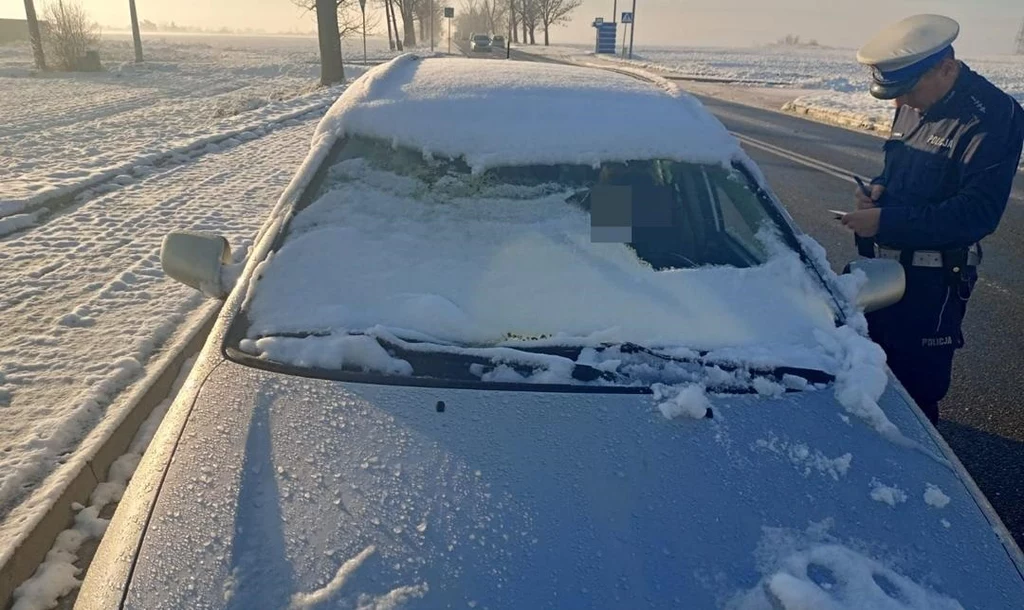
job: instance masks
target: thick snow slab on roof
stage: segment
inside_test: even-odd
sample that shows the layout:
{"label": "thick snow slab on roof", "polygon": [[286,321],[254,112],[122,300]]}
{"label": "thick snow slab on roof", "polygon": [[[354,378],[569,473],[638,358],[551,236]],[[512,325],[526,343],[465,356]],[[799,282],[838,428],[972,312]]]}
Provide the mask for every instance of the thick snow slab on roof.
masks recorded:
{"label": "thick snow slab on roof", "polygon": [[627,76],[594,69],[524,62],[421,57],[405,55],[375,69],[351,86],[331,109],[319,128],[319,133],[339,136],[349,133],[378,138],[434,155],[465,158],[475,172],[496,166],[547,163],[579,163],[584,164],[654,158],[724,164],[740,152],[738,143],[698,101],[668,84],[665,89]]}

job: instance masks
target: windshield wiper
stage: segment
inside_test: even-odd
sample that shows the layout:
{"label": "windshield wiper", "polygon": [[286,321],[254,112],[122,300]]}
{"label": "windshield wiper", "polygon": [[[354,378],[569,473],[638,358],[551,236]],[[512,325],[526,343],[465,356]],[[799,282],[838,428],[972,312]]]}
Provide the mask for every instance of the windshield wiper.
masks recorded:
{"label": "windshield wiper", "polygon": [[[810,385],[834,383],[835,379],[834,375],[817,369],[789,366],[766,367],[762,366],[744,366],[733,362],[707,358],[709,351],[696,351],[697,357],[672,355],[634,343],[604,343],[594,348],[599,354],[614,349],[624,355],[641,355],[662,361],[701,367],[716,367],[728,373],[748,373],[753,377],[767,378],[783,385],[785,376],[803,377]],[[576,361],[586,347],[568,346],[515,347],[523,352],[544,354],[562,357]],[[730,391],[737,391],[733,387]]]}
{"label": "windshield wiper", "polygon": [[[526,378],[548,369],[543,362],[533,362],[517,361],[506,354],[487,355],[469,352],[465,348],[456,350],[422,341],[400,340],[407,345],[418,347],[412,348],[379,336],[374,336],[375,340],[393,357],[407,361],[417,376],[452,378],[453,373],[460,374],[466,380],[479,380],[482,374],[491,371],[502,365],[506,366]],[[621,376],[589,365],[575,362],[575,358],[552,352],[523,350],[512,347],[502,347],[497,349],[540,354],[563,358],[571,361],[571,376],[574,380],[587,383],[601,380],[611,383],[623,383]],[[496,348],[475,348],[479,350]]]}

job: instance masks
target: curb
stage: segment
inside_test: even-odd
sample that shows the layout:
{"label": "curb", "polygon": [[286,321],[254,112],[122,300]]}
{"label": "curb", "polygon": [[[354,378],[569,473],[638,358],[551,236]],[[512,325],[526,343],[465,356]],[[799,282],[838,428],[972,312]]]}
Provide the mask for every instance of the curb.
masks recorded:
{"label": "curb", "polygon": [[155,406],[167,398],[183,363],[202,349],[220,311],[220,306],[212,308],[166,353],[157,361],[155,369],[140,381],[129,397],[129,407],[116,425],[88,458],[80,462],[77,474],[70,479],[59,496],[33,526],[26,536],[16,543],[8,562],[0,566],[0,608],[10,608],[14,589],[33,575],[52,547],[58,535],[73,524],[75,513],[70,506],[74,503],[88,505],[88,498],[97,485],[106,480],[107,471],[113,462],[126,452],[135,435]]}
{"label": "curb", "polygon": [[890,126],[873,120],[869,117],[845,112],[838,110],[830,110],[802,104],[797,101],[792,101],[783,105],[781,110],[786,113],[801,116],[805,116],[820,122],[853,129],[887,138],[890,130]]}

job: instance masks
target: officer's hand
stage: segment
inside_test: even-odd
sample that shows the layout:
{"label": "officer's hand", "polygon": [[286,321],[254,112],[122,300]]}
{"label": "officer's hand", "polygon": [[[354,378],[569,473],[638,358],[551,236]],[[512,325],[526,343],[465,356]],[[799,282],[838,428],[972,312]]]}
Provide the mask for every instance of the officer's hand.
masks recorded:
{"label": "officer's hand", "polygon": [[881,213],[881,208],[873,207],[869,209],[862,209],[846,214],[842,220],[842,224],[855,232],[858,236],[866,238],[874,237],[878,233]]}
{"label": "officer's hand", "polygon": [[885,187],[881,185],[871,185],[871,195],[869,198],[859,187],[855,191],[855,195],[856,209],[860,210],[874,208],[878,200],[885,191]]}

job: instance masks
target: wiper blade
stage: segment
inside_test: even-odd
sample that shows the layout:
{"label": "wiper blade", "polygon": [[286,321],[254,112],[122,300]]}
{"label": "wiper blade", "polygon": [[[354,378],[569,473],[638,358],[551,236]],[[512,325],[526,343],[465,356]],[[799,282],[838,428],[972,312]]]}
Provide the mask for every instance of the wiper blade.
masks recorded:
{"label": "wiper blade", "polygon": [[[427,342],[401,340],[407,345],[417,345],[415,350],[383,337],[373,335],[378,343],[393,357],[407,361],[412,367],[415,375],[420,376],[451,378],[453,373],[463,373],[467,379],[478,380],[479,376],[472,373],[471,366],[476,365],[493,369],[501,365],[505,365],[524,377],[529,377],[546,368],[543,363],[516,362],[499,354],[487,355],[476,353],[468,353],[465,349],[455,350]],[[559,353],[521,349],[508,346],[500,348],[530,354],[541,354],[564,358],[572,362],[571,377],[579,382],[594,382],[600,380],[610,382],[622,382],[621,376],[589,365],[576,362],[564,349]]]}
{"label": "wiper blade", "polygon": [[[762,366],[745,366],[733,362],[707,358],[709,351],[695,351],[696,356],[682,356],[670,354],[632,342],[624,343],[603,343],[593,348],[599,353],[614,349],[623,354],[630,355],[642,354],[662,361],[706,367],[716,367],[728,373],[748,373],[752,376],[767,378],[781,384],[786,376],[793,376],[803,378],[810,384],[831,384],[836,380],[834,375],[817,369],[789,366],[766,367]],[[577,360],[585,348],[576,346],[539,346],[516,348],[521,351],[558,356],[573,360]]]}

